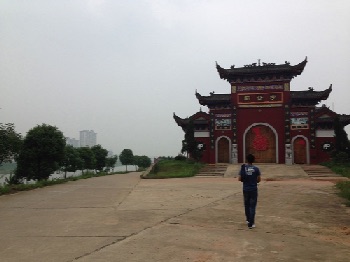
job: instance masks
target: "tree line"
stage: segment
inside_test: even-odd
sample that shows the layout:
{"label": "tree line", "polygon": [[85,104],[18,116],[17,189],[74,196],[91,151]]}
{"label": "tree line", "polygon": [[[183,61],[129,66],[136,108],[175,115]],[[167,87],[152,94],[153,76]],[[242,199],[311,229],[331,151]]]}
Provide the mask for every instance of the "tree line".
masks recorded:
{"label": "tree line", "polygon": [[[117,154],[108,158],[108,151],[100,145],[96,145],[90,148],[86,147],[75,148],[70,145],[66,145],[66,140],[62,133],[57,127],[45,124],[39,125],[29,130],[27,134],[24,138],[20,134],[16,132],[13,124],[0,124],[0,165],[5,162],[10,162],[15,161],[17,164],[14,175],[11,179],[13,183],[21,183],[22,179],[31,180],[46,180],[56,171],[60,170],[64,172],[64,175],[66,179],[67,172],[74,172],[81,169],[82,173],[92,169],[96,172],[107,171],[107,172],[114,171],[114,167],[118,159]],[[148,168],[151,164],[151,159],[146,156],[141,156],[133,155],[132,149],[124,149],[119,156],[120,162],[125,165],[127,170],[128,165],[135,165],[141,168]]]}

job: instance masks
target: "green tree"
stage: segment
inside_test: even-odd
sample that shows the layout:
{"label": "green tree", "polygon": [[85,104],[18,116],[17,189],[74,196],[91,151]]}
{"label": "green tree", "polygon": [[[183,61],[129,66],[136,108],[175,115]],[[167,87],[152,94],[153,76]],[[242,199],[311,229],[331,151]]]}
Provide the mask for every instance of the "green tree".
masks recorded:
{"label": "green tree", "polygon": [[120,161],[121,161],[122,165],[126,165],[126,170],[127,172],[127,167],[128,165],[132,165],[133,163],[133,153],[131,149],[124,149],[121,153],[119,157]]}
{"label": "green tree", "polygon": [[97,170],[102,171],[103,169],[106,165],[106,160],[108,153],[109,152],[100,145],[96,145],[91,148],[91,149],[94,155],[95,159],[95,170]]}
{"label": "green tree", "polygon": [[83,160],[81,159],[77,148],[75,148],[71,145],[66,145],[64,153],[64,158],[61,165],[63,168],[64,174],[64,178],[66,178],[67,171],[68,172],[76,172],[82,165]]}
{"label": "green tree", "polygon": [[88,147],[80,147],[82,148],[78,148],[79,155],[82,160],[82,163],[80,167],[82,171],[83,174],[84,172],[84,170],[88,170],[95,169],[95,157],[93,151]]}
{"label": "green tree", "polygon": [[114,168],[116,163],[118,159],[118,157],[119,156],[115,155],[111,157],[107,157],[106,160],[106,166],[107,170],[113,169],[111,170],[114,171]]}
{"label": "green tree", "polygon": [[134,158],[134,165],[137,165],[139,169],[140,168],[146,168],[150,166],[151,164],[151,159],[148,157],[144,155],[143,156],[139,156],[135,155]]}
{"label": "green tree", "polygon": [[10,123],[4,124],[0,123],[0,165],[5,162],[12,162],[12,161],[18,154],[19,153],[22,142],[22,138],[20,134],[15,131],[15,129],[14,124]]}
{"label": "green tree", "polygon": [[341,124],[339,120],[339,117],[337,116],[334,121],[334,125],[335,139],[335,149],[337,153],[342,152],[350,153],[349,152],[350,148],[350,144],[347,133],[346,132],[344,129],[344,125]]}
{"label": "green tree", "polygon": [[197,161],[199,161],[200,160],[202,156],[202,151],[200,147],[199,149],[199,143],[195,140],[194,133],[194,124],[192,120],[190,120],[190,121],[186,128],[185,132],[184,139],[182,142],[182,146],[181,153],[185,153],[185,152],[191,157]]}
{"label": "green tree", "polygon": [[133,158],[133,164],[135,167],[136,170],[138,168],[138,164],[137,164],[140,160],[139,161],[140,156],[136,155],[134,155]]}
{"label": "green tree", "polygon": [[49,125],[43,124],[30,129],[23,142],[23,145],[17,160],[17,168],[15,173],[18,178],[23,178],[37,180],[41,180],[48,179],[51,174],[59,168],[59,163],[62,163],[66,142],[62,132],[56,127]]}

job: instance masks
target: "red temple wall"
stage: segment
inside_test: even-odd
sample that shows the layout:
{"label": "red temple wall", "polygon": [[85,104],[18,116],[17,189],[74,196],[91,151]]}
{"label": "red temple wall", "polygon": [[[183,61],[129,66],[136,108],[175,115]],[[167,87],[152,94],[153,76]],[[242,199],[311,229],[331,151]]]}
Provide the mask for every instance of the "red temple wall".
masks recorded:
{"label": "red temple wall", "polygon": [[[324,143],[332,143],[334,147],[335,143],[335,137],[317,137],[316,140],[316,153],[315,158],[314,158],[312,163],[310,164],[317,164],[328,161],[331,159],[330,152],[328,151],[323,150],[322,147]],[[311,156],[310,158],[312,159]]]}
{"label": "red temple wall", "polygon": [[241,108],[237,110],[237,129],[238,159],[239,162],[245,162],[243,154],[244,150],[244,145],[243,141],[245,132],[248,127],[256,123],[260,123],[267,124],[274,128],[278,135],[278,163],[285,163],[285,143],[284,141],[285,137],[284,133],[285,113],[283,107],[277,108]]}
{"label": "red temple wall", "polygon": [[210,138],[208,137],[197,137],[194,139],[199,142],[204,144],[205,145],[205,149],[204,149],[201,161],[205,163],[210,163]]}

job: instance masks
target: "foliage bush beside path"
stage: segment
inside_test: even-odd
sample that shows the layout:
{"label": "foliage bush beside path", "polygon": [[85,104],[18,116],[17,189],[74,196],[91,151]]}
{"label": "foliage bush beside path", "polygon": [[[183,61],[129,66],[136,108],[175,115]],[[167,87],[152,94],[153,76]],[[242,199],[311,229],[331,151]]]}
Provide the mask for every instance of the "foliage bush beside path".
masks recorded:
{"label": "foliage bush beside path", "polygon": [[103,176],[110,175],[121,174],[128,173],[126,172],[111,172],[113,173],[101,172],[97,173],[91,172],[85,172],[85,173],[79,176],[74,176],[66,178],[61,179],[47,180],[40,180],[34,183],[30,184],[8,184],[1,186],[0,184],[0,195],[11,194],[21,191],[26,191],[38,188],[40,188],[53,185],[65,183],[71,181],[75,181],[77,180]]}

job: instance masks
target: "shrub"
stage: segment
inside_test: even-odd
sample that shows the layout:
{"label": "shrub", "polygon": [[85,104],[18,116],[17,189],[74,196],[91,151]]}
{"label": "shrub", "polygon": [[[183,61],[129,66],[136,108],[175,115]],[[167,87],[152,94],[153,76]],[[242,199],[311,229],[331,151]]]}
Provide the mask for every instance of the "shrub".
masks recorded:
{"label": "shrub", "polygon": [[336,163],[348,163],[350,159],[349,160],[349,155],[345,152],[341,152],[337,153],[334,157],[335,158],[333,158]]}
{"label": "shrub", "polygon": [[183,161],[187,159],[185,156],[181,155],[178,155],[173,159]]}
{"label": "shrub", "polygon": [[23,183],[23,179],[19,178],[15,175],[14,175],[11,173],[8,179],[6,176],[5,180],[6,184],[11,185],[16,185],[21,184]]}

